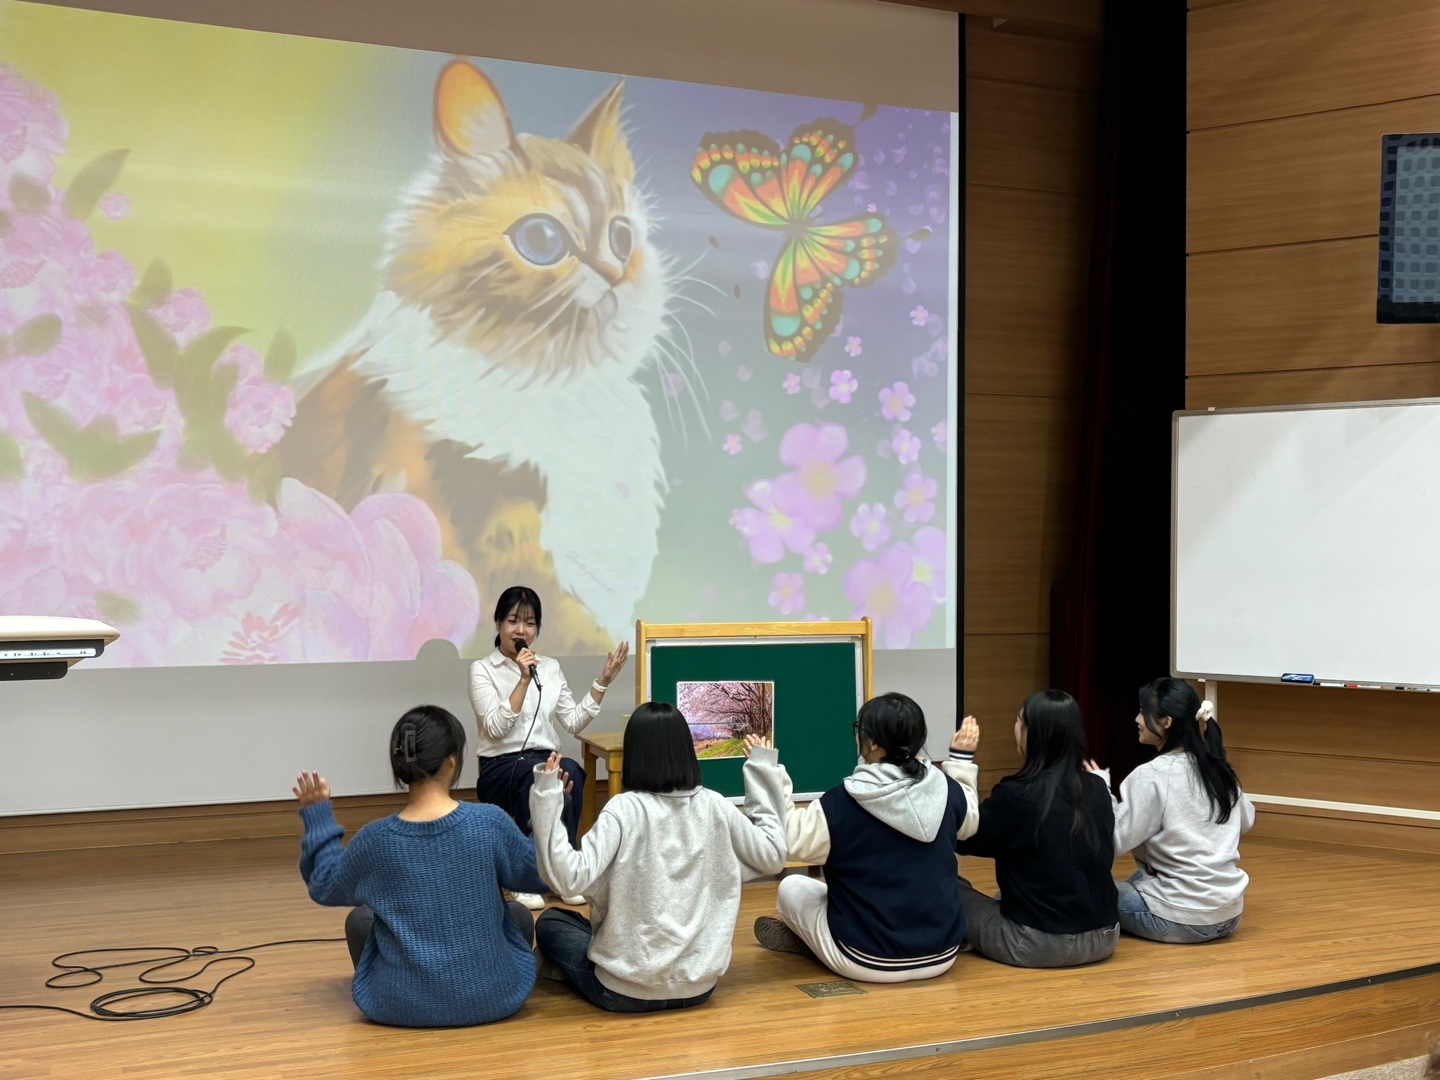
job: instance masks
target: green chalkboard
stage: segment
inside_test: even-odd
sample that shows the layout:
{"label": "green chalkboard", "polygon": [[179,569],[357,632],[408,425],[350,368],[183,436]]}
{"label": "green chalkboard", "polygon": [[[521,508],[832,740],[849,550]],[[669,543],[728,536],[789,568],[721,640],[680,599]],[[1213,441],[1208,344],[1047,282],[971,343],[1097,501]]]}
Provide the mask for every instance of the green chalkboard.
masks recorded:
{"label": "green chalkboard", "polygon": [[[775,741],[781,760],[791,776],[796,793],[820,793],[836,785],[853,770],[857,756],[853,725],[862,697],[859,642],[851,640],[818,642],[777,639],[739,643],[682,641],[649,643],[650,699],[678,705],[677,683],[696,681],[774,682]],[[705,785],[727,796],[743,795],[742,759],[701,760]]]}

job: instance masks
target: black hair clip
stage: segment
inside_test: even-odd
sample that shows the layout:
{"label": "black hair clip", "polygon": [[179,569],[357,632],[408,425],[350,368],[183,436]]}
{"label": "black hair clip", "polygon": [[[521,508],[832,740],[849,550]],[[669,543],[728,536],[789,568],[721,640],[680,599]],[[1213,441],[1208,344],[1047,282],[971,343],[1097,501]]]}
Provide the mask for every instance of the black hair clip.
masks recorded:
{"label": "black hair clip", "polygon": [[408,764],[416,761],[416,745],[417,735],[416,728],[412,725],[407,724],[402,730],[402,743],[404,759]]}

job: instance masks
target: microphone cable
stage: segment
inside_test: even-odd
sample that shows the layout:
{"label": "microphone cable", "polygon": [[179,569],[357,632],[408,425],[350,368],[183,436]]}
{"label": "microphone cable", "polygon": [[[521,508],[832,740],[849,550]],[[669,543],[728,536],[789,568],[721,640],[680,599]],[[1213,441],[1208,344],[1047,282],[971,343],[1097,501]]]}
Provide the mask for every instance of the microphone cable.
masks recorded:
{"label": "microphone cable", "polygon": [[[303,944],[344,942],[345,937],[288,939],[233,949],[204,945],[191,948],[165,946],[107,947],[66,952],[52,959],[51,966],[60,970],[44,982],[45,988],[61,990],[93,986],[105,981],[105,972],[133,967],[144,968],[135,976],[142,986],[109,991],[91,1000],[88,1011],[44,1003],[0,1003],[0,1010],[37,1010],[58,1012],[88,1020],[114,1022],[160,1019],[195,1012],[212,1004],[222,984],[258,966],[255,958],[246,954],[263,949]],[[188,980],[200,977],[214,965],[236,960],[244,965],[224,975],[210,988],[183,985]],[[142,952],[162,955],[109,963],[77,962],[77,958],[99,957],[111,954],[130,954]],[[157,974],[194,960],[204,960],[198,969],[170,979]],[[130,1007],[128,1003],[153,1001],[161,1003]]]}

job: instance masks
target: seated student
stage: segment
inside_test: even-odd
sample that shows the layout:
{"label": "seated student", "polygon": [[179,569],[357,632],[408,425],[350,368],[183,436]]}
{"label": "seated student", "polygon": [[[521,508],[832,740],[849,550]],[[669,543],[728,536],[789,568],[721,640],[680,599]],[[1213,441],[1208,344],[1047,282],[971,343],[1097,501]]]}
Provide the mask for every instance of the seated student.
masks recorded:
{"label": "seated student", "polygon": [[[1138,767],[1122,782],[1120,799],[1115,805],[1115,847],[1118,854],[1133,851],[1139,869],[1125,882],[1118,882],[1120,926],[1128,933],[1160,942],[1182,944],[1216,940],[1232,934],[1239,924],[1248,877],[1239,867],[1239,838],[1253,826],[1256,814],[1227,758],[1212,702],[1203,702],[1185,681],[1163,677],[1140,689],[1136,721],[1140,743],[1159,749],[1158,757]],[[1109,786],[1109,773],[1090,762],[1086,765]]]}
{"label": "seated student", "polygon": [[965,929],[953,844],[974,834],[978,823],[977,772],[972,756],[979,737],[977,721],[967,716],[951,743],[954,759],[937,770],[921,757],[927,734],[923,710],[905,694],[887,693],[864,703],[854,727],[861,760],[851,776],[797,813],[788,774],[784,778],[788,858],[793,861],[824,865],[825,881],[795,874],[781,880],[777,902],[780,919],[762,915],[753,926],[757,941],[768,950],[814,955],[827,967],[848,980],[894,983],[932,978],[949,970],[964,943]]}
{"label": "seated student", "polygon": [[704,786],[689,729],[678,708],[650,701],[635,709],[624,732],[623,792],[609,799],[577,851],[570,845],[563,820],[563,774],[556,754],[537,769],[529,803],[541,874],[562,893],[581,893],[590,900],[591,920],[567,909],[550,908],[537,920],[536,933],[540,953],[592,1004],[613,1012],[645,1012],[688,1007],[706,1002],[729,964],[744,871],[764,876],[779,873],[785,862],[782,777],[773,749],[751,745],[744,768],[745,813]]}
{"label": "seated student", "polygon": [[388,747],[396,781],[409,787],[408,804],[397,814],[362,826],[348,846],[342,846],[344,831],[334,818],[328,783],[316,773],[301,773],[294,790],[305,827],[300,868],[312,899],[327,906],[356,906],[346,921],[346,939],[355,968],[351,995],[363,1014],[378,1023],[410,1027],[466,1026],[496,1021],[517,1012],[533,988],[536,976],[532,916],[519,903],[504,904],[500,889],[544,891],[531,844],[498,806],[457,802],[450,794],[463,760],[466,733],[457,718],[443,708],[426,704],[410,710],[395,724]]}
{"label": "seated student", "polygon": [[1015,739],[1024,761],[1019,772],[1001,780],[981,807],[978,832],[955,849],[962,854],[994,858],[1000,897],[987,897],[960,879],[969,941],[980,955],[1019,967],[1069,967],[1098,962],[1113,954],[1119,935],[1116,887],[1112,878],[1114,820],[1108,788],[1084,768],[1084,733],[1079,707],[1070,694],[1047,689],[1029,696],[1016,718]]}

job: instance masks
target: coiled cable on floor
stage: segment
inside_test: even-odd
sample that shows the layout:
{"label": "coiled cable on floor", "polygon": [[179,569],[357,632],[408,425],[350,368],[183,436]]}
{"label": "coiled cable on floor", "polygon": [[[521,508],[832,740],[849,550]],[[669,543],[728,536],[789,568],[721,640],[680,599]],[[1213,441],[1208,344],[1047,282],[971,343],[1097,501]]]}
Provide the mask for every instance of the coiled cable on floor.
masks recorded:
{"label": "coiled cable on floor", "polygon": [[[144,985],[107,992],[90,1001],[89,1012],[45,1003],[0,1003],[0,1010],[38,1010],[59,1012],[89,1020],[108,1021],[129,1021],[158,1019],[186,1014],[210,1006],[222,984],[258,966],[255,958],[247,954],[264,949],[293,945],[344,942],[344,937],[292,939],[269,942],[229,950],[207,945],[190,948],[167,946],[111,947],[72,951],[53,958],[50,965],[60,971],[45,981],[46,988],[62,990],[98,985],[109,971],[139,967],[136,979]],[[221,976],[209,989],[184,984],[219,964],[238,961],[242,966]],[[99,964],[90,959],[116,954],[149,953],[141,958]],[[164,977],[161,973],[196,960],[203,960],[198,969],[173,977]],[[136,1007],[126,1007],[132,1002],[156,1002]]]}

